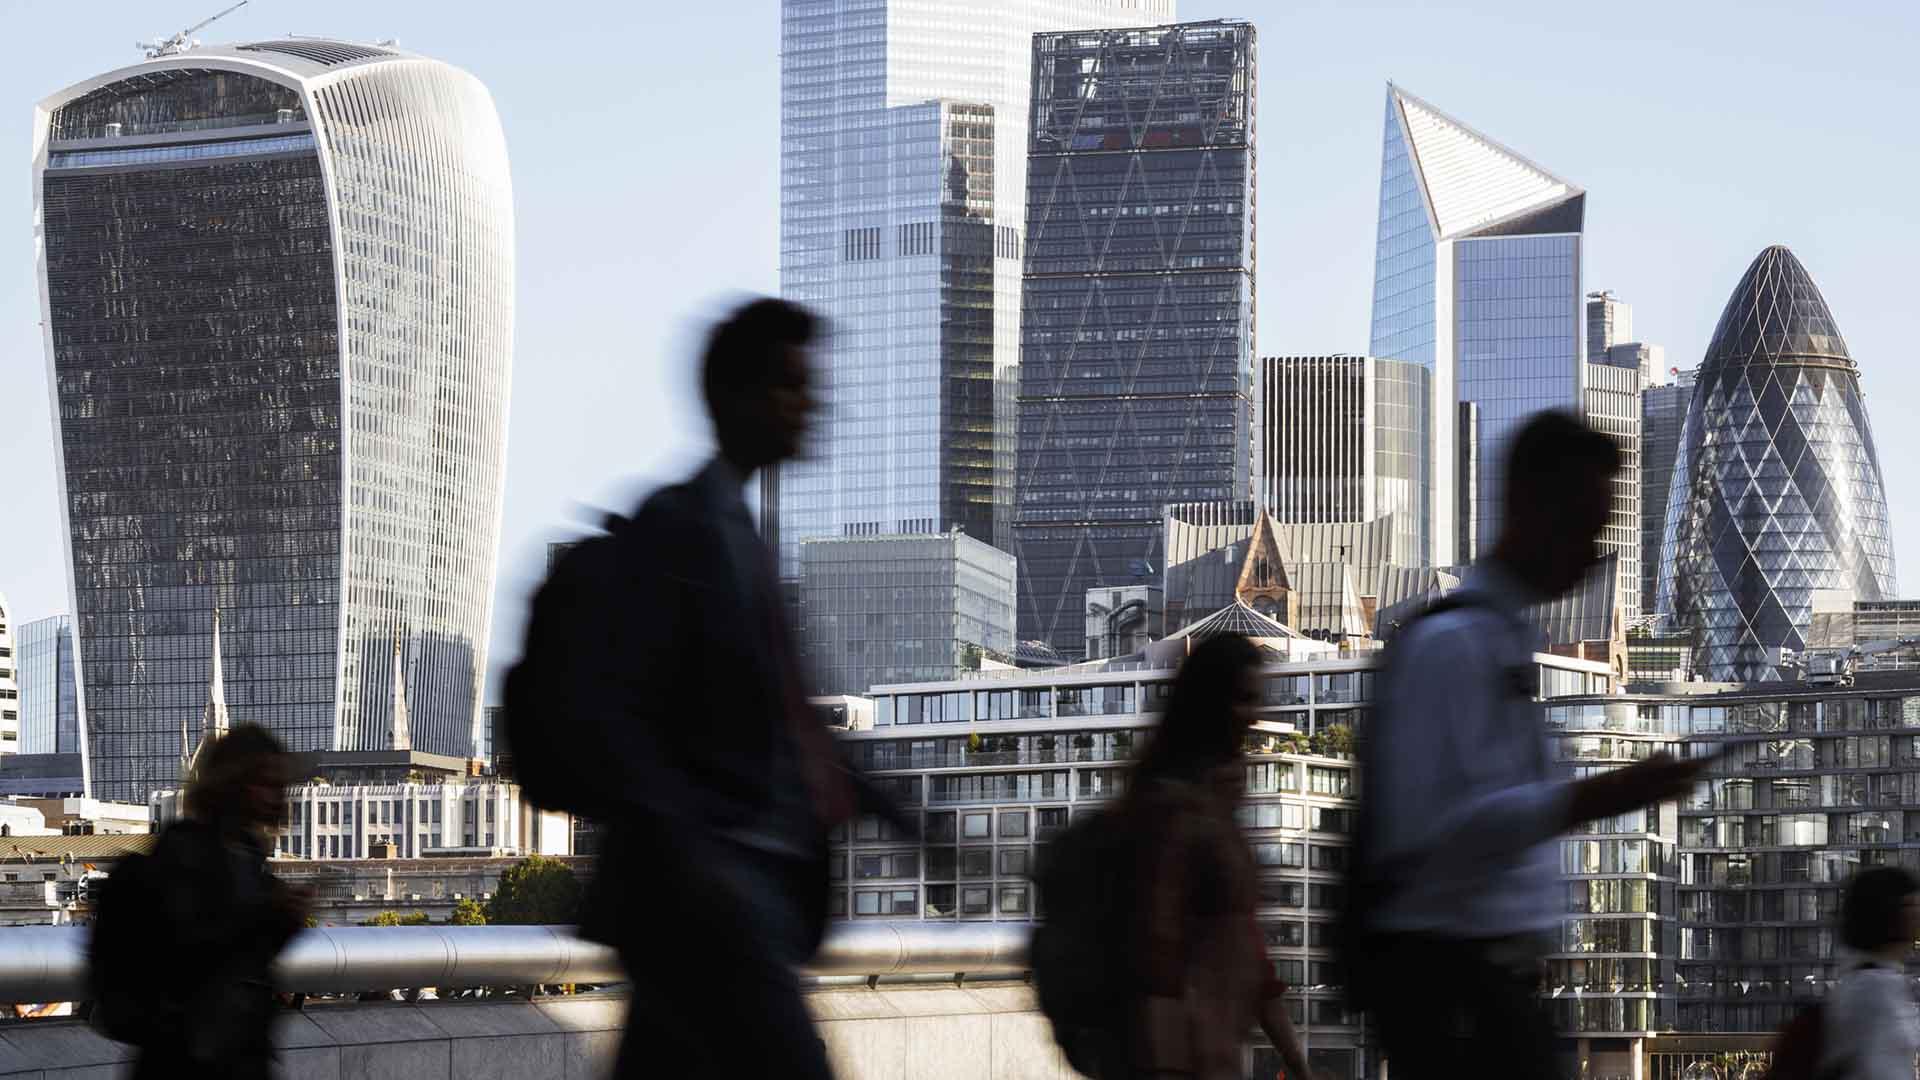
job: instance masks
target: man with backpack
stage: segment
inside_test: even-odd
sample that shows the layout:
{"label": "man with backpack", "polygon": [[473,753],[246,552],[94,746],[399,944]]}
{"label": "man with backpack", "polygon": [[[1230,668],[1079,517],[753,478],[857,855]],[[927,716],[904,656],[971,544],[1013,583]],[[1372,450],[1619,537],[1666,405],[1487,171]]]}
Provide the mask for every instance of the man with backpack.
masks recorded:
{"label": "man with backpack", "polygon": [[1611,440],[1568,412],[1539,412],[1519,429],[1506,456],[1501,531],[1493,552],[1470,569],[1459,589],[1400,631],[1390,644],[1373,718],[1363,736],[1359,762],[1365,791],[1356,835],[1343,946],[1354,1003],[1374,1013],[1393,1075],[1399,1078],[1474,1076],[1538,1079],[1559,1074],[1553,1029],[1537,998],[1542,959],[1555,948],[1563,901],[1557,838],[1580,823],[1645,807],[1688,790],[1706,761],[1659,757],[1579,782],[1556,778],[1536,698],[1539,638],[1527,611],[1575,586],[1596,562],[1596,542],[1607,519],[1619,453]]}
{"label": "man with backpack", "polygon": [[854,812],[855,782],[809,707],[784,615],[773,556],[756,532],[742,490],[756,472],[797,456],[817,408],[808,349],[816,334],[815,317],[794,304],[761,298],[738,309],[712,332],[703,357],[701,384],[718,443],[718,454],[694,478],[652,494],[634,516],[564,555],[535,597],[524,656],[508,678],[506,703],[516,770],[534,802],[587,814],[603,822],[609,833],[581,929],[618,949],[633,983],[632,1008],[615,1075],[825,1078],[830,1068],[799,994],[794,968],[810,957],[825,931],[828,831]]}

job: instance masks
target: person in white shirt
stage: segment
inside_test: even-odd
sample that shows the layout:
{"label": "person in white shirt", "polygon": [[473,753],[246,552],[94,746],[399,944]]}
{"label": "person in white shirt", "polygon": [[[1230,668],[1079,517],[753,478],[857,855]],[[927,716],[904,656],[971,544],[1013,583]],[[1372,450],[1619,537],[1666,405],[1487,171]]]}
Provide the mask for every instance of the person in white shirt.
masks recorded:
{"label": "person in white shirt", "polygon": [[1913,1080],[1920,1047],[1920,1005],[1916,1005],[1912,981],[1907,972],[1907,960],[1920,933],[1920,878],[1900,867],[1880,866],[1861,870],[1849,884],[1841,909],[1841,939],[1857,958],[1824,1002],[1819,1076],[1827,1080]]}
{"label": "person in white shirt", "polygon": [[1393,639],[1361,755],[1365,788],[1349,911],[1348,974],[1354,1003],[1374,1014],[1395,1079],[1423,1077],[1551,1077],[1559,1071],[1556,1039],[1536,996],[1542,959],[1553,947],[1565,901],[1556,838],[1579,823],[1642,808],[1687,790],[1704,762],[1657,757],[1611,773],[1575,781],[1555,775],[1537,702],[1539,635],[1527,611],[1577,584],[1598,559],[1596,541],[1607,519],[1619,452],[1611,440],[1568,412],[1537,413],[1516,434],[1506,459],[1502,528],[1496,548],[1469,571],[1460,589]]}

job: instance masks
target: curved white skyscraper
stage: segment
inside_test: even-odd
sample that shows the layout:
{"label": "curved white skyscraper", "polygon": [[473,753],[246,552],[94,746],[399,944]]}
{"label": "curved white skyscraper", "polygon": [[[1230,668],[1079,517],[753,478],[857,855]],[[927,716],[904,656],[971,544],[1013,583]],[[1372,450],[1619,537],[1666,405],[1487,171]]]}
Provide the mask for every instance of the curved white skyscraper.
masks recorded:
{"label": "curved white skyscraper", "polygon": [[176,781],[182,728],[196,725],[206,703],[216,609],[220,614],[225,694],[233,721],[266,724],[297,750],[391,748],[401,696],[414,749],[467,758],[475,753],[499,528],[513,331],[513,216],[506,146],[490,95],[476,78],[446,64],[392,48],[293,37],[166,55],[77,83],[40,103],[34,129],[34,218],[93,794],[135,802]]}

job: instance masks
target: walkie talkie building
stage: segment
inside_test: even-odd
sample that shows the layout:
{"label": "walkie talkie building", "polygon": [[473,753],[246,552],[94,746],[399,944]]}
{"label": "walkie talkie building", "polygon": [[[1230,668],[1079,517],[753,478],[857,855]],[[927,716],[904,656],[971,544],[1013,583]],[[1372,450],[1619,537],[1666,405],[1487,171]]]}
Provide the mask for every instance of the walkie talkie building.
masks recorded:
{"label": "walkie talkie building", "polygon": [[1775,245],[1756,256],[1726,305],[1697,375],[1670,480],[1660,593],[1660,612],[1698,633],[1697,672],[1712,680],[1750,682],[1778,679],[1781,649],[1803,649],[1816,591],[1843,594],[1856,601],[1893,599],[1896,580],[1885,491],[1856,366],[1826,303],[1804,267],[1787,248]]}
{"label": "walkie talkie building", "polygon": [[[225,694],[233,721],[265,724],[296,750],[414,749],[470,758],[475,751],[500,517],[513,326],[513,215],[505,141],[488,90],[465,71],[396,49],[300,37],[168,54],[81,82],[49,97],[35,110],[34,220],[92,793],[130,802],[176,782],[184,731],[196,724],[206,699],[216,609],[222,626]],[[411,725],[393,724],[401,694]]]}

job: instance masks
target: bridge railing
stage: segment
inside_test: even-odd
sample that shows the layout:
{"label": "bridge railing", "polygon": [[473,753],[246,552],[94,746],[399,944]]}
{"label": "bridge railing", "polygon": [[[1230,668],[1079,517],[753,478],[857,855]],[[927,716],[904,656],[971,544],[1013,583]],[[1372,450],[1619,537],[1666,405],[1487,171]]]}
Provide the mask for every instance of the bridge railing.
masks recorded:
{"label": "bridge railing", "polygon": [[[577,937],[570,926],[415,926],[307,929],[299,933],[276,962],[276,984],[285,991],[321,994],[431,987],[448,988],[619,983],[627,978],[613,949]],[[1001,976],[1023,972],[1029,927],[1024,924],[877,922],[835,925],[808,970],[809,975],[883,977],[909,975]],[[87,930],[78,926],[0,928],[0,1003],[74,1001],[86,998]]]}

